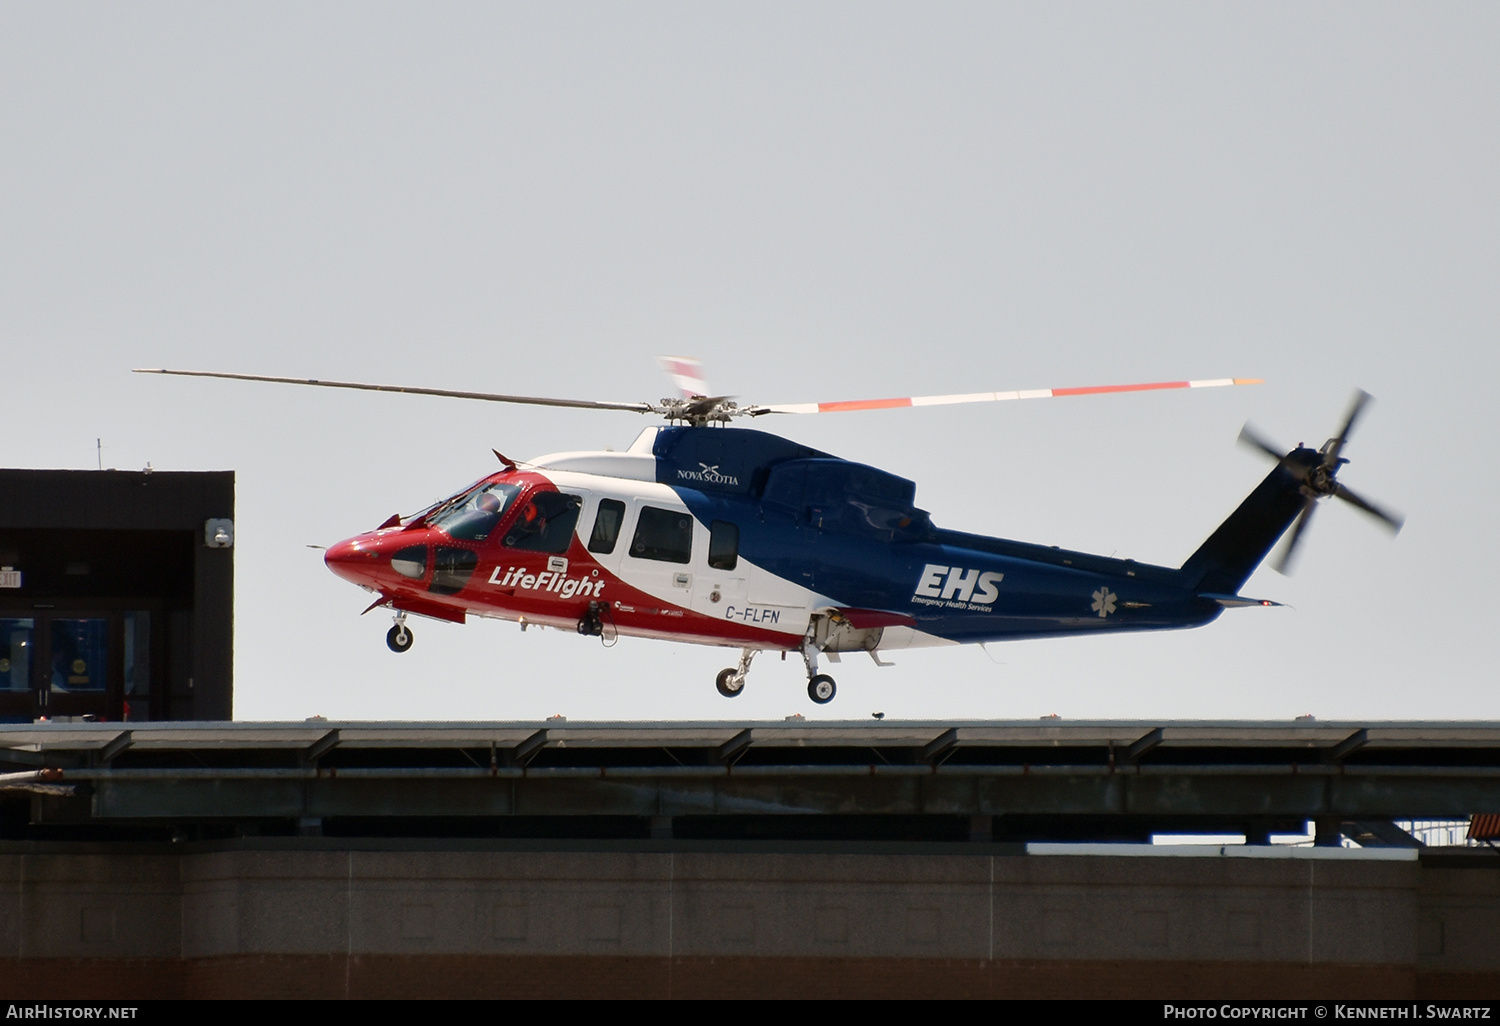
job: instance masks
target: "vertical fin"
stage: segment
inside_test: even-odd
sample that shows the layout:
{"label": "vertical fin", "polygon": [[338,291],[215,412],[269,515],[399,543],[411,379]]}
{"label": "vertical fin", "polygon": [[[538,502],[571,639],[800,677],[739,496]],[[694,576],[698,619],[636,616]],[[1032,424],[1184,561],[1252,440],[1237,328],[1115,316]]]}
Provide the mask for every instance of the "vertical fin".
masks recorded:
{"label": "vertical fin", "polygon": [[1187,560],[1180,570],[1198,590],[1234,595],[1251,575],[1302,510],[1306,501],[1297,478],[1282,462],[1278,464],[1260,484]]}

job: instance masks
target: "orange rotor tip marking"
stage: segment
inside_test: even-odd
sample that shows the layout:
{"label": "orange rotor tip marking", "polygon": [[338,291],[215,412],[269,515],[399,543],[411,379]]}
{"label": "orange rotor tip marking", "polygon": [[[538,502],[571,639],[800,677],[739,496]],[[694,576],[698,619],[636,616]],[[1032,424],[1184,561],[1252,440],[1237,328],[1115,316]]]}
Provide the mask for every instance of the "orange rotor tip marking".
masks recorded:
{"label": "orange rotor tip marking", "polygon": [[909,407],[913,405],[911,398],[895,398],[891,399],[844,401],[818,404],[819,412],[842,412],[866,410]]}
{"label": "orange rotor tip marking", "polygon": [[1155,390],[1188,388],[1192,386],[1190,381],[1175,381],[1171,382],[1161,382],[1052,389],[1052,396],[1057,397]]}

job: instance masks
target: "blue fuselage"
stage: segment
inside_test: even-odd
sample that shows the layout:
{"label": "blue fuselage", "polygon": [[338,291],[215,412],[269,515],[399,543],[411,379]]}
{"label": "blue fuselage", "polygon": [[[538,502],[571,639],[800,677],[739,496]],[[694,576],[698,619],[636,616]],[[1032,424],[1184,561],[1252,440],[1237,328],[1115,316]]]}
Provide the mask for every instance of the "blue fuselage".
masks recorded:
{"label": "blue fuselage", "polygon": [[[1197,626],[1214,620],[1224,606],[1199,592],[1200,576],[1180,570],[941,529],[913,504],[915,485],[873,468],[836,459],[761,432],[706,428],[671,428],[660,431],[655,446],[659,482],[670,484],[700,522],[729,521],[739,525],[739,553],[784,580],[830,599],[834,606],[902,614],[922,633],[958,643],[1099,631],[1148,630]],[[704,467],[713,467],[713,480],[705,479]]]}

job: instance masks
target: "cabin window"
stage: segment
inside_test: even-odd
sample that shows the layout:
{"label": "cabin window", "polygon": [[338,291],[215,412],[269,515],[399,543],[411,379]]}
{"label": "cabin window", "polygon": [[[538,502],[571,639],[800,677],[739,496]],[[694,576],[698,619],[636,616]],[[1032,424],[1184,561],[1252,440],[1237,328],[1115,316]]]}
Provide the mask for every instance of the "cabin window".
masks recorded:
{"label": "cabin window", "polygon": [[570,546],[582,503],[580,496],[554,492],[536,492],[522,507],[515,521],[508,530],[504,540],[504,545],[518,550],[560,554],[566,552]]}
{"label": "cabin window", "polygon": [[619,500],[609,499],[602,499],[599,505],[590,539],[587,547],[590,552],[608,554],[614,551],[624,518],[625,504]]}
{"label": "cabin window", "polygon": [[686,512],[643,506],[640,511],[638,522],[630,550],[632,557],[685,564],[690,562],[693,518]]}
{"label": "cabin window", "polygon": [[716,520],[711,523],[708,562],[710,568],[722,570],[734,570],[737,565],[739,530],[736,524]]}
{"label": "cabin window", "polygon": [[471,550],[453,547],[438,546],[435,550],[434,571],[429,591],[436,594],[449,595],[458,593],[469,580],[478,564],[477,554]]}

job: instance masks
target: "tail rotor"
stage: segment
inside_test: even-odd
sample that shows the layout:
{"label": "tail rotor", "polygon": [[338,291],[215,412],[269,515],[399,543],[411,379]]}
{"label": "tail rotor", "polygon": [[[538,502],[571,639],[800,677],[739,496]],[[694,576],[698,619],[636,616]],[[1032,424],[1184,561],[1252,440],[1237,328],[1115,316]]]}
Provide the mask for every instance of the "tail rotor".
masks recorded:
{"label": "tail rotor", "polygon": [[1257,450],[1275,460],[1299,482],[1304,504],[1294,523],[1286,544],[1274,563],[1275,570],[1283,574],[1290,574],[1298,547],[1315,511],[1319,499],[1330,496],[1339,498],[1380,521],[1394,534],[1401,530],[1405,518],[1386,510],[1359,495],[1336,480],[1339,470],[1350,461],[1341,455],[1356,422],[1372,397],[1360,389],[1355,394],[1342,426],[1337,435],[1329,439],[1317,451],[1300,445],[1285,455],[1248,424],[1240,431],[1239,442],[1244,446]]}

